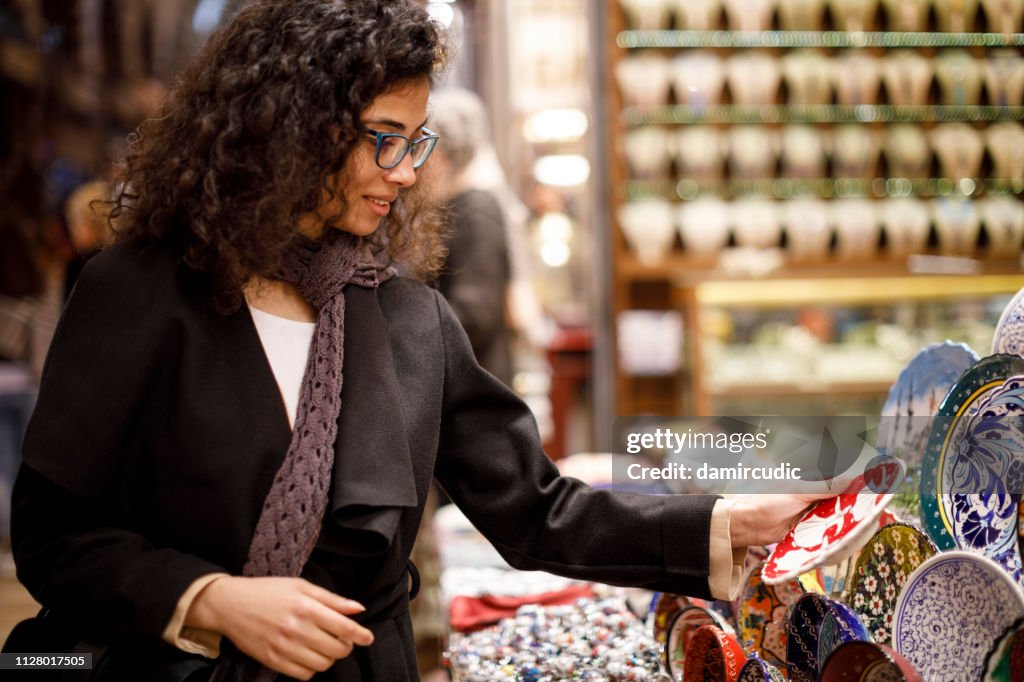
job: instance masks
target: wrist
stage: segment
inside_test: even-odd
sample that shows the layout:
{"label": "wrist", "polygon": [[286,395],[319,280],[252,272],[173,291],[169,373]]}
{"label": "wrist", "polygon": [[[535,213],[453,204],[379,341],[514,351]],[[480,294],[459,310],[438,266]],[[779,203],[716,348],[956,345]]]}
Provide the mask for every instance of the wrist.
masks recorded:
{"label": "wrist", "polygon": [[732,501],[729,513],[729,525],[730,541],[733,548],[749,547],[758,544],[753,536],[753,527],[751,510],[746,500],[740,499]]}
{"label": "wrist", "polygon": [[221,615],[225,592],[229,587],[234,578],[225,574],[214,578],[197,594],[187,612],[185,619],[185,626],[217,632],[221,632]]}

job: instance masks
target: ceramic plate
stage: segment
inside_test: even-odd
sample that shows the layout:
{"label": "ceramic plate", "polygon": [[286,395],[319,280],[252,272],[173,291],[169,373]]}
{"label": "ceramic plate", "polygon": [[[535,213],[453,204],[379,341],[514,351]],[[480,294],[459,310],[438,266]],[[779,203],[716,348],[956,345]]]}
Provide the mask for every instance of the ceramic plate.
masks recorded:
{"label": "ceramic plate", "polygon": [[992,354],[1001,353],[1019,355],[1024,355],[1024,289],[1021,289],[1010,301],[1004,309],[996,327],[992,347]]}
{"label": "ceramic plate", "polygon": [[707,602],[697,598],[693,598],[667,593],[655,593],[652,599],[649,615],[654,639],[664,648],[672,621],[678,612],[684,608],[690,606],[707,607]]}
{"label": "ceramic plate", "polygon": [[755,656],[747,660],[740,671],[738,682],[786,682],[784,676],[780,670],[767,662]]}
{"label": "ceramic plate", "polygon": [[981,398],[990,391],[1002,385],[1009,377],[1024,374],[1024,357],[1005,354],[985,357],[965,372],[951,389],[941,404],[932,425],[920,474],[921,521],[925,529],[940,550],[951,549],[957,545],[952,534],[952,525],[944,521],[939,499],[943,491],[940,476],[940,466],[953,444],[952,439],[960,421],[976,412]]}
{"label": "ceramic plate", "polygon": [[[894,494],[888,492],[876,493],[867,488],[865,476],[872,476],[870,471],[855,478],[846,491],[835,497],[820,502],[804,515],[777,546],[768,559],[762,572],[765,584],[776,584],[791,579],[820,565],[840,561],[876,530],[878,518]],[[899,466],[892,460],[881,467]]]}
{"label": "ceramic plate", "polygon": [[746,659],[741,647],[735,638],[714,625],[703,625],[696,630],[686,647],[686,665],[681,678],[675,672],[671,673],[674,679],[680,679],[684,682],[736,682],[741,668]]}
{"label": "ceramic plate", "polygon": [[930,415],[935,415],[943,399],[960,376],[980,359],[978,354],[965,344],[948,341],[931,345],[920,350],[901,372],[889,392],[881,413],[886,426],[884,441],[877,444],[880,451],[904,460],[910,469],[920,465],[929,435]]}
{"label": "ceramic plate", "polygon": [[698,606],[686,606],[675,614],[669,628],[664,654],[664,662],[666,669],[674,679],[682,679],[689,644],[697,630],[704,625],[714,625],[727,634],[732,634],[732,629],[717,612]]}
{"label": "ceramic plate", "polygon": [[1020,619],[1010,626],[997,642],[988,656],[985,663],[985,671],[982,682],[1012,682],[1024,680],[1024,619]]}
{"label": "ceramic plate", "polygon": [[959,421],[940,460],[938,477],[943,494],[939,496],[941,518],[947,527],[951,527],[954,540],[960,549],[978,550],[1002,566],[1019,585],[1021,578],[1021,560],[1017,532],[1020,492],[1024,483],[1024,422],[1024,376],[1017,376],[982,395],[975,411],[967,409],[967,416]]}
{"label": "ceramic plate", "polygon": [[887,646],[865,641],[851,641],[839,646],[825,662],[819,682],[922,682],[921,676],[907,660]]}
{"label": "ceramic plate", "polygon": [[897,599],[908,577],[925,561],[938,552],[931,540],[919,529],[905,524],[891,524],[879,530],[861,551],[855,564],[845,600],[858,615],[876,642],[889,645],[892,638],[892,626]]}
{"label": "ceramic plate", "polygon": [[777,666],[785,666],[788,608],[807,592],[799,579],[792,579],[773,586],[766,585],[761,578],[762,562],[748,577],[737,605],[737,638],[748,654],[758,656]]}
{"label": "ceramic plate", "polygon": [[974,553],[954,550],[936,555],[924,563],[910,576],[897,601],[893,630],[894,648],[909,661],[926,680],[977,680],[981,678],[986,658],[995,640],[1016,620],[1024,615],[1024,596],[1008,574],[996,562]]}
{"label": "ceramic plate", "polygon": [[809,594],[801,598],[793,608],[790,615],[787,632],[787,670],[791,682],[816,682],[825,661],[834,650],[844,642],[870,640],[870,636],[858,617],[842,603],[819,595]]}

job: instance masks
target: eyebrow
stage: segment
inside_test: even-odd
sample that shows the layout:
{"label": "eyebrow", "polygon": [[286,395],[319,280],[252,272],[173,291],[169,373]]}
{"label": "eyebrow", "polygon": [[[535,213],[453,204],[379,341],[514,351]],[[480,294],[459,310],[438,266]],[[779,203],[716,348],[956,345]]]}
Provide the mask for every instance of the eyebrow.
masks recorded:
{"label": "eyebrow", "polygon": [[[394,128],[401,131],[405,131],[406,129],[403,123],[392,119],[384,118],[375,118],[364,122],[364,125],[368,124],[381,125]],[[427,125],[429,117],[419,125],[414,127],[413,130],[419,130]]]}

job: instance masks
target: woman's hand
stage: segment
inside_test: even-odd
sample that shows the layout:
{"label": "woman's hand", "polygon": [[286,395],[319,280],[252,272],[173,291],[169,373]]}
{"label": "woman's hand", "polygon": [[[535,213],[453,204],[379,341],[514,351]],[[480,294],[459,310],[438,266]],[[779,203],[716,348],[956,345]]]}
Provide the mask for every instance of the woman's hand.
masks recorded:
{"label": "woman's hand", "polygon": [[734,498],[734,502],[730,515],[730,536],[733,547],[745,547],[770,544],[780,541],[811,505],[821,500],[834,497],[837,493],[826,492],[822,493],[788,494],[751,494]]}
{"label": "woman's hand", "polygon": [[348,656],[355,645],[367,646],[373,642],[373,633],[346,616],[362,612],[364,606],[299,578],[271,577],[224,577],[213,581],[195,598],[184,620],[188,626],[219,632],[230,639],[238,649],[269,668],[299,680],[308,680],[317,672],[326,670],[338,659]]}

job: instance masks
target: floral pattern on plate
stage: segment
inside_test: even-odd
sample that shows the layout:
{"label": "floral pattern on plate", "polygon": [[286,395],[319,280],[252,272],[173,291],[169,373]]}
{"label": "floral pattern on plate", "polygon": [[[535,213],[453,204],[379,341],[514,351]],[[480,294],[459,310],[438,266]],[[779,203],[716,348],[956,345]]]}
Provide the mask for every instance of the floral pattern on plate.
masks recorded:
{"label": "floral pattern on plate", "polygon": [[[869,489],[866,478],[872,477],[873,470],[856,477],[846,490],[835,497],[821,501],[804,515],[776,547],[765,564],[762,573],[765,584],[776,584],[793,578],[826,563],[842,560],[846,554],[857,547],[878,528],[878,519],[893,496],[891,492],[876,493]],[[886,469],[900,465],[891,458],[877,469]]]}
{"label": "floral pattern on plate", "polygon": [[977,680],[981,678],[986,657],[994,641],[1016,620],[1024,615],[1024,595],[1008,574],[994,561],[975,553],[953,550],[936,555],[922,564],[909,578],[897,602],[893,632],[894,649],[909,661],[926,680]]}
{"label": "floral pattern on plate", "polygon": [[792,579],[776,585],[766,585],[760,576],[764,564],[762,561],[748,577],[737,604],[737,638],[748,654],[758,656],[777,666],[784,666],[786,653],[786,632],[788,621],[788,609],[808,591],[799,579]]}
{"label": "floral pattern on plate", "polygon": [[1012,624],[996,643],[986,660],[985,667],[985,673],[982,682],[1015,682],[1024,679],[1024,617]]}
{"label": "floral pattern on plate", "polygon": [[945,524],[952,527],[952,533],[957,546],[962,549],[979,550],[1007,570],[1017,583],[1021,582],[1022,567],[1017,532],[1020,493],[1024,482],[1024,376],[1012,377],[1000,386],[982,395],[976,411],[959,421],[940,460],[938,476],[943,494],[939,497],[940,513]]}
{"label": "floral pattern on plate", "polygon": [[928,537],[919,529],[909,525],[897,523],[888,525],[878,531],[861,551],[853,568],[853,574],[844,599],[858,615],[876,642],[888,645],[892,639],[892,626],[897,599],[908,577],[925,561],[937,553],[937,549]]}
{"label": "floral pattern on plate", "polygon": [[815,594],[809,594],[802,597],[792,609],[787,630],[787,670],[791,682],[816,682],[824,663],[832,652],[842,644],[849,641],[870,641],[870,635],[857,616],[841,602]]}
{"label": "floral pattern on plate", "polygon": [[992,346],[992,354],[1002,353],[1020,355],[1024,355],[1024,288],[1022,288],[1010,301],[1004,309],[996,326]]}
{"label": "floral pattern on plate", "polygon": [[1006,354],[999,354],[983,358],[965,372],[951,389],[940,406],[932,425],[920,473],[921,523],[940,551],[954,548],[956,544],[951,523],[945,518],[940,499],[949,489],[943,487],[941,466],[947,452],[951,448],[960,423],[977,412],[982,398],[993,390],[1000,387],[1009,377],[1024,374],[1024,357]]}

